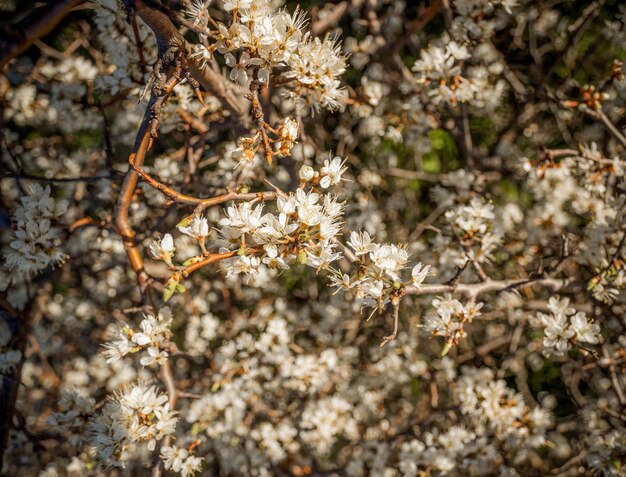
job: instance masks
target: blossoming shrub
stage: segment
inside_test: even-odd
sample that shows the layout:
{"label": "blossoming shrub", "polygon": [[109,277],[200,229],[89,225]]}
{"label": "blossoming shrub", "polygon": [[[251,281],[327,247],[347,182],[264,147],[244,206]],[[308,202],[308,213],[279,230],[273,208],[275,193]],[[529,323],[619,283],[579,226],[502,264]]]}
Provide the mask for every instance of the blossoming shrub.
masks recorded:
{"label": "blossoming shrub", "polygon": [[94,2],[0,2],[11,28],[0,41],[1,192],[0,367],[2,374],[2,475],[348,476],[352,477],[626,475],[626,136],[625,109],[626,9],[614,1],[438,0],[420,2],[344,0],[338,2],[98,0]]}

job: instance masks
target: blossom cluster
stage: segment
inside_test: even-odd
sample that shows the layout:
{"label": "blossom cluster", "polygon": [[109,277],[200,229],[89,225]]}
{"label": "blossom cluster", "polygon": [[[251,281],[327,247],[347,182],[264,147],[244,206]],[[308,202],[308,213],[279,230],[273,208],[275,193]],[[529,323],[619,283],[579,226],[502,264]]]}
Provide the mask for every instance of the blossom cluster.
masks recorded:
{"label": "blossom cluster", "polygon": [[280,76],[296,83],[289,88],[288,97],[292,100],[314,110],[322,108],[336,110],[344,108],[346,90],[341,85],[339,78],[345,71],[346,63],[338,42],[328,36],[322,39],[314,37],[304,30],[307,24],[306,14],[298,8],[291,14],[284,9],[275,11],[270,0],[225,2],[224,9],[232,15],[229,26],[210,17],[209,2],[195,0],[185,12],[205,37],[217,38],[216,42],[210,45],[197,43],[194,55],[204,61],[210,60],[216,50],[223,55],[226,63],[230,68],[230,79],[244,86],[254,79],[263,84],[268,84],[275,69],[287,68]]}
{"label": "blossom cluster", "polygon": [[104,405],[90,424],[88,430],[89,442],[94,448],[99,460],[105,468],[124,467],[124,452],[134,443],[147,443],[148,449],[154,450],[158,441],[174,432],[178,419],[175,412],[170,407],[167,395],[160,393],[155,386],[149,386],[145,383],[139,382],[125,389]]}
{"label": "blossom cluster", "polygon": [[163,446],[161,449],[160,455],[163,460],[165,469],[180,473],[182,477],[190,477],[196,474],[201,468],[203,458],[191,455],[187,449],[176,446]]}
{"label": "blossom cluster", "polygon": [[522,460],[529,449],[539,448],[545,444],[545,433],[552,425],[551,414],[541,407],[529,408],[521,395],[507,386],[504,380],[496,380],[491,370],[465,367],[456,383],[455,396],[460,405],[461,414],[469,418],[465,425],[455,425],[444,431],[436,429],[424,432],[420,439],[411,439],[402,444],[400,456],[400,470],[403,477],[414,477],[430,469],[442,475],[481,473],[490,473],[497,470],[505,475],[515,475],[515,471],[507,462],[507,456],[502,454],[497,442],[501,440],[507,452],[511,452],[516,459]]}
{"label": "blossom cluster", "polygon": [[55,200],[51,195],[51,188],[35,184],[28,195],[22,197],[20,205],[15,209],[13,219],[16,227],[14,239],[10,242],[10,251],[6,253],[5,261],[8,268],[28,277],[38,274],[50,266],[55,266],[63,263],[69,257],[62,251],[61,244],[63,235],[58,223],[67,210],[68,202],[64,200]]}
{"label": "blossom cluster", "polygon": [[78,393],[67,389],[62,389],[58,404],[58,410],[50,415],[47,423],[57,431],[67,437],[69,446],[78,447],[84,444],[86,439],[85,430],[89,423],[95,408],[95,400],[89,397],[85,398]]}
{"label": "blossom cluster", "polygon": [[426,332],[435,336],[441,336],[445,338],[445,343],[442,352],[443,355],[447,354],[452,345],[457,345],[460,339],[466,336],[465,323],[471,323],[474,318],[480,316],[480,311],[484,304],[471,301],[465,304],[458,300],[453,298],[450,294],[435,298],[432,302],[433,309],[426,317],[423,327]]}
{"label": "blossom cluster", "polygon": [[140,360],[141,366],[149,366],[155,364],[161,364],[167,360],[169,354],[165,349],[172,334],[170,329],[172,322],[172,315],[169,308],[165,307],[160,309],[158,315],[147,314],[141,322],[139,326],[142,331],[135,331],[127,325],[112,333],[112,340],[104,345],[106,349],[105,353],[108,363],[114,363],[129,354],[144,351],[148,352]]}
{"label": "blossom cluster", "polygon": [[432,272],[430,266],[418,263],[411,269],[411,278],[402,278],[403,271],[407,266],[409,255],[406,245],[391,245],[374,242],[368,232],[351,232],[347,245],[351,248],[359,264],[358,272],[356,277],[352,277],[335,269],[332,270],[331,283],[337,290],[352,291],[361,305],[381,311],[390,303],[397,307],[400,294],[405,287],[411,285],[418,288]]}
{"label": "blossom cluster", "polygon": [[599,325],[588,318],[586,313],[582,311],[576,311],[576,309],[570,306],[570,300],[566,298],[551,297],[547,304],[550,314],[539,312],[536,317],[536,320],[540,326],[544,327],[545,338],[543,340],[544,352],[548,355],[553,354],[558,355],[562,355],[568,351],[571,347],[572,343],[583,344],[598,344],[601,338]]}

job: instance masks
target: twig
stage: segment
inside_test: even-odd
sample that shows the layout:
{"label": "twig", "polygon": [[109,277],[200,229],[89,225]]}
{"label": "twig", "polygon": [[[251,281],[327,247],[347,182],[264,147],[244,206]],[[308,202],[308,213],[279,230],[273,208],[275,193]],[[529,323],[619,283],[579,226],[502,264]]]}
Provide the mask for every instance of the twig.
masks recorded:
{"label": "twig", "polygon": [[626,138],[612,122],[601,109],[596,110],[592,109],[586,105],[582,104],[578,107],[583,113],[590,117],[603,123],[612,135],[626,148]]}
{"label": "twig", "polygon": [[264,150],[266,162],[270,165],[272,164],[273,151],[266,131],[267,123],[266,124],[262,106],[261,106],[259,99],[259,93],[263,87],[257,80],[252,80],[250,87],[250,94],[245,96],[252,102],[252,117],[258,128],[258,132],[261,134]]}
{"label": "twig", "polygon": [[0,175],[0,180],[7,178],[10,178],[18,180],[29,180],[41,182],[61,183],[82,182],[86,182],[88,183],[106,180],[116,181],[121,179],[121,177],[109,176],[80,177],[51,178],[36,176],[26,173],[8,173]]}
{"label": "twig", "polygon": [[456,361],[459,365],[470,361],[476,357],[476,356],[483,357],[500,347],[504,346],[510,343],[512,339],[511,334],[506,336],[502,336],[487,343],[475,349],[461,355],[457,357]]}
{"label": "twig", "polygon": [[393,313],[394,325],[392,334],[388,336],[384,337],[379,347],[383,347],[387,344],[395,339],[397,335],[399,324],[399,300],[393,307]]}
{"label": "twig", "polygon": [[137,165],[136,156],[131,156],[129,162],[134,171],[138,173],[150,186],[158,190],[171,199],[176,202],[187,205],[196,205],[203,209],[209,207],[233,200],[275,200],[279,193],[271,191],[254,193],[243,193],[229,192],[223,195],[209,198],[198,198],[183,194],[164,184],[154,178],[143,169]]}
{"label": "twig", "polygon": [[[623,390],[618,378],[616,369],[614,364],[612,362],[609,366],[609,371],[611,378],[612,385],[614,389],[619,401],[622,406],[626,405],[626,397]],[[606,344],[602,344],[602,349],[603,357],[608,360],[611,360]]]}
{"label": "twig", "polygon": [[314,37],[324,32],[334,25],[338,23],[343,16],[349,9],[352,5],[353,2],[345,0],[334,6],[333,11],[321,20],[314,22],[311,27],[311,33]]}
{"label": "twig", "polygon": [[[177,390],[169,360],[166,360],[161,367],[161,375],[164,383],[165,383],[168,396],[168,403],[171,410],[174,410],[178,396]],[[158,461],[153,468],[152,473],[152,477],[161,477],[163,470],[163,463],[159,456],[157,456]],[[163,440],[159,448],[170,446],[172,439],[170,435],[167,435]]]}
{"label": "twig", "polygon": [[409,23],[402,37],[391,43],[391,53],[390,57],[395,56],[396,53],[400,52],[411,38],[426,25],[442,10],[443,4],[442,0],[434,0],[421,14],[418,18]]}

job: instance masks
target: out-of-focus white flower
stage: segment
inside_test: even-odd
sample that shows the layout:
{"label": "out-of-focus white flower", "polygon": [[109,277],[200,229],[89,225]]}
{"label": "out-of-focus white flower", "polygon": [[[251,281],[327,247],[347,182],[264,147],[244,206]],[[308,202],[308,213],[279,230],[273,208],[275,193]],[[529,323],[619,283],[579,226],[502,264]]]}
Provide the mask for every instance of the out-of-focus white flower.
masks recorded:
{"label": "out-of-focus white flower", "polygon": [[254,0],[225,0],[223,3],[223,7],[225,11],[240,10],[245,9],[250,7],[253,1]]}
{"label": "out-of-focus white flower", "polygon": [[442,353],[444,356],[448,352],[453,344],[457,344],[459,340],[465,336],[465,324],[471,322],[475,317],[479,316],[483,303],[478,303],[471,301],[465,304],[465,305],[458,300],[452,298],[451,294],[446,294],[442,297],[438,297],[433,300],[432,304],[436,313],[429,313],[426,317],[425,322],[423,326],[426,331],[436,336],[441,336],[445,338],[445,344]]}
{"label": "out-of-focus white flower", "polygon": [[68,202],[64,200],[57,201],[50,196],[51,190],[49,186],[43,187],[39,184],[35,184],[27,195],[21,198],[20,205],[16,208],[13,218],[16,224],[15,237],[10,243],[10,248],[5,257],[6,264],[9,269],[15,269],[18,273],[28,277],[38,274],[49,266],[55,266],[64,262],[68,256],[61,251],[61,230],[55,224],[67,210]]}
{"label": "out-of-focus white flower", "polygon": [[566,316],[562,314],[552,315],[541,314],[540,316],[545,327],[544,333],[545,333],[543,344],[547,352],[553,351],[556,354],[562,354],[570,348],[569,339],[573,337],[575,333],[569,326]]}
{"label": "out-of-focus white flower", "polygon": [[10,350],[0,354],[0,373],[9,373],[15,371],[21,360],[22,356],[22,352],[19,350]]}
{"label": "out-of-focus white flower", "polygon": [[588,319],[585,313],[579,311],[570,317],[572,327],[576,334],[576,338],[578,341],[592,344],[596,344],[599,342],[600,326]]}
{"label": "out-of-focus white flower", "polygon": [[538,313],[536,318],[539,325],[544,327],[544,331],[545,337],[543,341],[544,349],[544,353],[548,355],[553,354],[562,355],[569,349],[574,338],[580,343],[598,344],[600,337],[600,326],[588,319],[584,312],[575,310],[575,308],[570,306],[569,298],[551,297],[548,302],[548,307],[552,314]]}
{"label": "out-of-focus white flower", "polygon": [[163,463],[166,470],[171,470],[175,472],[180,472],[183,477],[191,477],[202,468],[201,467],[203,458],[198,457],[191,455],[187,449],[176,446],[163,446],[160,455],[163,460]]}
{"label": "out-of-focus white flower", "polygon": [[145,315],[140,324],[141,331],[137,332],[125,325],[114,334],[114,339],[105,344],[105,354],[108,363],[114,363],[123,357],[131,353],[136,353],[144,349],[148,352],[147,356],[142,357],[140,361],[143,366],[148,366],[154,364],[161,364],[167,359],[168,355],[167,351],[161,349],[167,342],[170,338],[172,334],[170,328],[172,321],[171,310],[167,307],[163,307],[156,316],[151,314]]}

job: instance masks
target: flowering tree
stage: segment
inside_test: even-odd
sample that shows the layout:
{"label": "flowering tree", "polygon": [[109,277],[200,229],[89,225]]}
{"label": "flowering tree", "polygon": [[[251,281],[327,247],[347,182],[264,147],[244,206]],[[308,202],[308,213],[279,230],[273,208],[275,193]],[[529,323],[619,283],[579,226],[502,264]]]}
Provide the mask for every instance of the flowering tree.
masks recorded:
{"label": "flowering tree", "polygon": [[359,0],[295,4],[273,0],[60,0],[44,6],[8,0],[0,4],[12,25],[0,40],[1,195],[0,366],[2,373],[2,472],[10,475],[404,476],[626,475],[626,161],[625,110],[626,9],[615,1],[437,0],[418,2]]}

